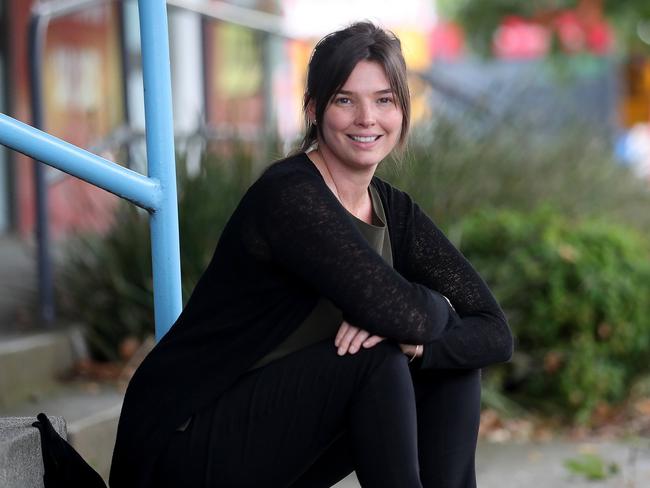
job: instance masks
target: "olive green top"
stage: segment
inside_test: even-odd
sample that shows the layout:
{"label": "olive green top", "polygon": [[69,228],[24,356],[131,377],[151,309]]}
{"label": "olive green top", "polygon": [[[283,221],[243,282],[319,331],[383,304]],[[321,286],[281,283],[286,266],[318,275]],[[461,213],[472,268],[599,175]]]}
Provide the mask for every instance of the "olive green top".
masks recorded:
{"label": "olive green top", "polygon": [[[300,326],[273,350],[254,364],[251,369],[257,368],[305,347],[328,338],[334,338],[343,320],[342,313],[332,302],[325,298],[320,298],[313,310]],[[377,251],[392,267],[392,252],[389,235],[387,230],[385,212],[380,198],[373,184],[369,186],[373,212],[371,225],[350,214],[357,228],[375,251]]]}

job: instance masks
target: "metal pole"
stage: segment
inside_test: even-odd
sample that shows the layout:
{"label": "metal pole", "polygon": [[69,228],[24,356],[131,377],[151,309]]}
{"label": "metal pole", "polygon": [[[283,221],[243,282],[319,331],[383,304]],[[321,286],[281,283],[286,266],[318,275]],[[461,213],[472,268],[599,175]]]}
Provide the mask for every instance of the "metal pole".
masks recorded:
{"label": "metal pole", "polygon": [[[112,0],[68,0],[59,2],[39,3],[34,6],[29,24],[28,35],[28,51],[30,75],[29,84],[31,100],[32,126],[39,129],[43,128],[44,120],[42,85],[42,55],[45,33],[50,19],[107,2]],[[46,170],[38,160],[33,160],[33,177],[35,196],[37,259],[37,266],[39,301],[39,311],[40,319],[47,325],[52,325],[56,318],[52,265],[50,250],[49,221],[47,209],[48,199],[48,187],[45,176]]]}
{"label": "metal pole", "polygon": [[[39,306],[40,318],[45,324],[50,325],[55,321],[55,314],[52,269],[51,257],[49,250],[49,229],[47,211],[48,194],[43,165],[38,160],[33,161],[35,199],[36,203],[36,230]],[[28,35],[29,37],[28,48],[30,72],[30,86],[32,117],[32,123],[34,127],[39,128],[43,126],[41,57],[43,34],[46,24],[41,22],[41,17],[37,14],[30,18]]]}
{"label": "metal pole", "polygon": [[154,279],[154,292],[156,335],[158,340],[167,332],[180,313],[182,307],[179,240],[172,105],[168,29],[165,0],[138,0],[139,9],[145,101],[145,111],[148,172],[149,177],[160,182],[163,197],[157,210],[152,213],[150,222]]}
{"label": "metal pole", "polygon": [[[128,59],[128,52],[125,39],[125,7],[123,2],[118,2],[117,7],[119,13],[118,18],[118,29],[120,56],[121,81],[124,121],[125,125],[130,128],[131,117],[129,103],[128,82],[128,78],[130,70],[130,63]],[[131,143],[126,143],[125,160],[127,167],[131,167]]]}

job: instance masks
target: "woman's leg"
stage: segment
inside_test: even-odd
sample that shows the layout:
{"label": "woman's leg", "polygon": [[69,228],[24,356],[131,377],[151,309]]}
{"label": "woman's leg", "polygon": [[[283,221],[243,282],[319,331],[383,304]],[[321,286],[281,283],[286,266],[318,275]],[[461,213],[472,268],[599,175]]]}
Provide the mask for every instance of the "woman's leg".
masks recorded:
{"label": "woman's leg", "polygon": [[[391,487],[420,488],[415,411],[415,395],[406,359],[395,344],[385,342],[356,354],[339,357],[332,341],[324,341],[247,374],[225,393],[213,407],[195,415],[188,433],[181,438],[188,439],[199,434],[205,436],[204,442],[209,456],[206,465],[206,486],[241,487],[287,487],[298,481],[302,475],[311,476],[309,469],[346,430],[349,437],[356,470],[363,486],[369,488]],[[337,473],[327,470],[323,486],[348,473],[337,464]],[[169,452],[182,453],[184,449],[173,449]],[[315,479],[313,487],[322,486]]]}
{"label": "woman's leg", "polygon": [[290,485],[290,488],[328,488],[333,486],[355,470],[356,466],[355,456],[350,438],[347,432],[337,438],[295,482]]}
{"label": "woman's leg", "polygon": [[[457,370],[455,371],[413,371],[413,377],[417,406],[418,444],[421,482],[424,488],[472,488],[476,486],[474,462],[480,414],[480,370]],[[355,469],[355,459],[350,438],[347,432],[337,440],[291,488],[311,488],[331,486]]]}
{"label": "woman's leg", "polygon": [[421,479],[424,488],[476,488],[475,469],[474,465],[480,416],[480,370],[433,370],[413,372],[413,382],[416,394],[418,429],[418,443]]}

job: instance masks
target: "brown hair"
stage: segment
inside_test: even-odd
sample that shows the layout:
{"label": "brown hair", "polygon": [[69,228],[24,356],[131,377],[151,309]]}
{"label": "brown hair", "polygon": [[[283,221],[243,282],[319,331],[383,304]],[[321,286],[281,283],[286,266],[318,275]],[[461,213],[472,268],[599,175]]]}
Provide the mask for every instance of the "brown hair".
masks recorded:
{"label": "brown hair", "polygon": [[[398,147],[403,148],[407,137],[410,120],[410,96],[407,82],[406,65],[402,54],[400,41],[392,32],[384,30],[369,22],[365,21],[352,24],[348,27],[330,34],[321,39],[314,48],[308,65],[307,86],[303,102],[303,110],[305,117],[305,132],[299,151],[306,151],[316,142],[318,134],[322,137],[321,129],[324,113],[330,101],[342,87],[359,61],[365,60],[377,62],[383,67],[403,116]],[[309,119],[307,112],[308,104],[313,101],[315,110],[315,122]]]}

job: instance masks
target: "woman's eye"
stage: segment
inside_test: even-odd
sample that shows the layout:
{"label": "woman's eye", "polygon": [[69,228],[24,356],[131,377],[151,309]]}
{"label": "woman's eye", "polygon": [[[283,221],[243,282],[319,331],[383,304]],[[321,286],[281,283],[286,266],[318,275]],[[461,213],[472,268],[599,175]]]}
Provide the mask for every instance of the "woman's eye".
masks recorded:
{"label": "woman's eye", "polygon": [[378,102],[381,104],[386,104],[393,103],[393,99],[390,97],[383,97],[378,100]]}
{"label": "woman's eye", "polygon": [[340,104],[348,104],[352,101],[348,98],[346,97],[338,97],[335,99],[335,103]]}

